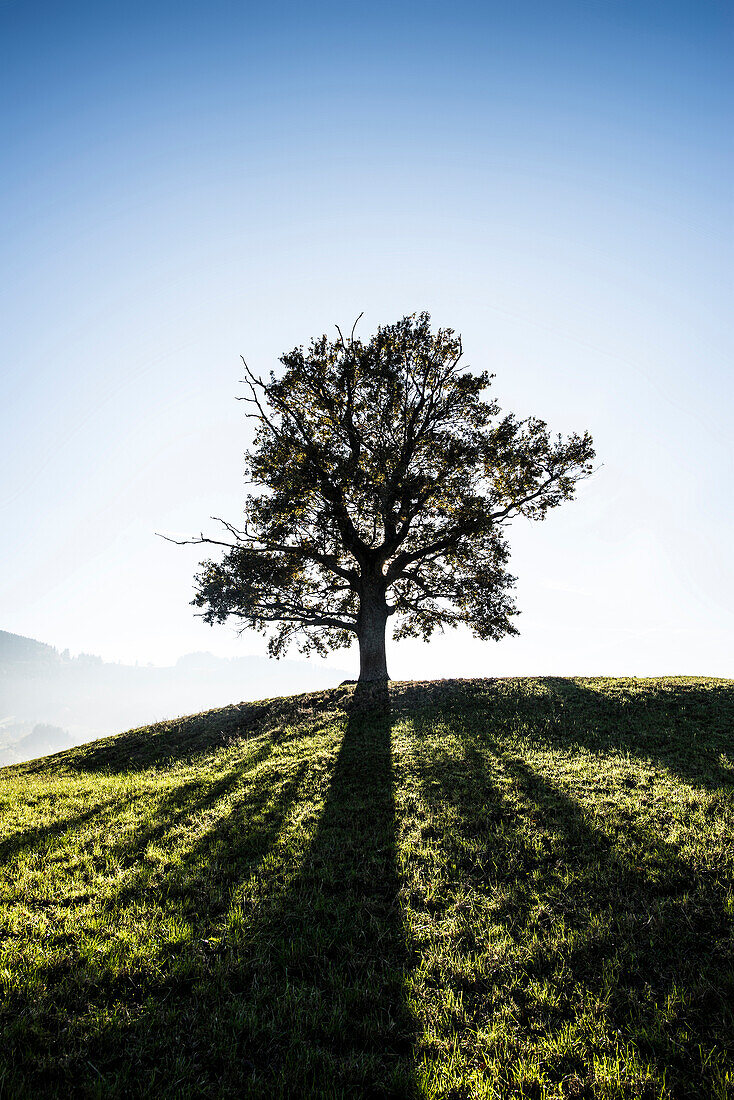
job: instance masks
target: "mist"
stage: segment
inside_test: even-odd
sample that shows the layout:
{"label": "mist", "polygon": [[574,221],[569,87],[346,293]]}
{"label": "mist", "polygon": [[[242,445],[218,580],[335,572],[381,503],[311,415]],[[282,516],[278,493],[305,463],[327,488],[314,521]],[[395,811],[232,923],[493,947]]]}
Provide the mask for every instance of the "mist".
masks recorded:
{"label": "mist", "polygon": [[161,667],[111,663],[91,654],[72,655],[41,642],[0,630],[0,766],[21,762],[143,725],[238,702],[310,691],[335,686],[349,674],[345,671],[317,662],[279,660],[253,656],[225,659],[201,652],[182,655],[173,666]]}

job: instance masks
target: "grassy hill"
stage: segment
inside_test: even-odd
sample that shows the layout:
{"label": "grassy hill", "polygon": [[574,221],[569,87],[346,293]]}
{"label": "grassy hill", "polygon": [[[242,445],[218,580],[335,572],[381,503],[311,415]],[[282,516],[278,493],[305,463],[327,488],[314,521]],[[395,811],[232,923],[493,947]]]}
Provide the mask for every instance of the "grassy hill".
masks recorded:
{"label": "grassy hill", "polygon": [[231,707],[134,731],[0,772],[0,955],[1,1001],[0,1097],[414,1097],[731,1098],[734,1089],[734,681],[694,679],[546,679],[391,684],[391,713],[373,717],[352,706],[352,688]]}

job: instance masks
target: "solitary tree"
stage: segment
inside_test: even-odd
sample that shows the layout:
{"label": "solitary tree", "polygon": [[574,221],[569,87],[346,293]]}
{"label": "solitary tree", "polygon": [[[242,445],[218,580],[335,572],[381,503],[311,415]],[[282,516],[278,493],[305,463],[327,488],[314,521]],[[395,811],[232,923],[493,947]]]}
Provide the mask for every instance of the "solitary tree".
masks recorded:
{"label": "solitary tree", "polygon": [[516,634],[505,528],[516,515],[542,520],[548,510],[573,497],[576,483],[591,472],[592,444],[590,434],[552,437],[542,419],[500,416],[498,404],[485,396],[493,375],[460,370],[461,340],[450,328],[431,331],[429,314],[422,312],[381,328],[368,340],[322,337],[281,357],[283,370],[264,381],[245,366],[248,412],[257,425],[253,449],[247,456],[249,479],[258,490],[246,498],[243,520],[237,525],[221,519],[223,537],[184,540],[227,548],[220,561],[202,561],[194,601],[208,623],[223,622],[231,616],[269,636],[269,652],[276,657],[294,640],[302,651],[324,652],[359,640],[360,682],[387,681],[386,626],[394,619],[394,637],[420,636],[427,640],[436,628],[466,623],[481,640]]}

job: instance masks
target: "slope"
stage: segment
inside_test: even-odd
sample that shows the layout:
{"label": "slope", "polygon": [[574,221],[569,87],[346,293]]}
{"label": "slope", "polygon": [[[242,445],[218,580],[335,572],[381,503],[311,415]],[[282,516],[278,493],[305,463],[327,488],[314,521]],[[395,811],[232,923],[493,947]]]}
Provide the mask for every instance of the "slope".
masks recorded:
{"label": "slope", "polygon": [[677,678],[658,680],[564,679],[455,681],[390,685],[390,711],[367,714],[356,706],[349,688],[231,707],[134,731],[0,772],[0,974],[2,981],[0,1076],[1,1095],[134,1097],[351,1096],[670,1098],[731,1096],[734,1086],[734,845],[734,681]]}

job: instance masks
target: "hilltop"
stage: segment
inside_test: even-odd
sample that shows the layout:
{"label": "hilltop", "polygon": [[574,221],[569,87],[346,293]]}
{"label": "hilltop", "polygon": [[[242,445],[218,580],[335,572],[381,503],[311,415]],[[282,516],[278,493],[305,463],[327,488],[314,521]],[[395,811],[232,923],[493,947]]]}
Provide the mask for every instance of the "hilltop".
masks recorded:
{"label": "hilltop", "polygon": [[2,982],[0,1084],[11,1097],[418,1097],[645,1098],[728,1097],[734,1092],[734,681],[685,678],[647,680],[547,678],[392,684],[389,712],[371,714],[355,706],[351,687],[224,708],[135,730],[0,771],[0,971]]}

